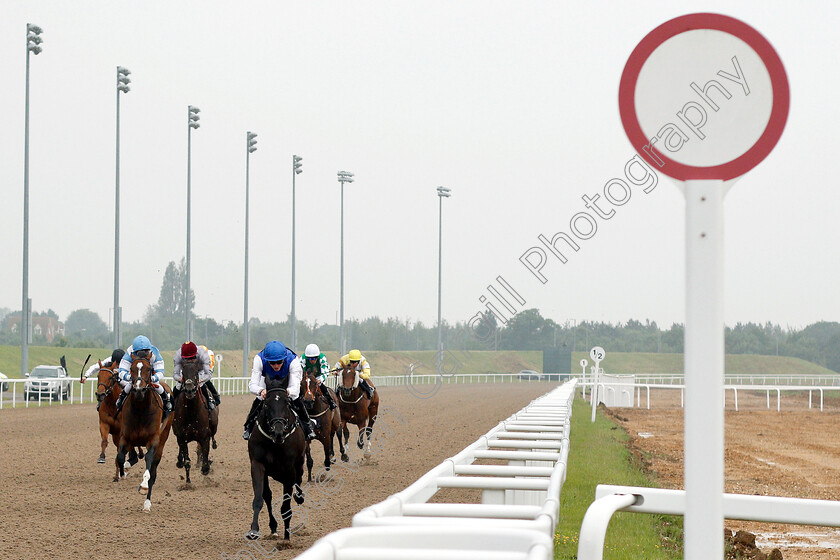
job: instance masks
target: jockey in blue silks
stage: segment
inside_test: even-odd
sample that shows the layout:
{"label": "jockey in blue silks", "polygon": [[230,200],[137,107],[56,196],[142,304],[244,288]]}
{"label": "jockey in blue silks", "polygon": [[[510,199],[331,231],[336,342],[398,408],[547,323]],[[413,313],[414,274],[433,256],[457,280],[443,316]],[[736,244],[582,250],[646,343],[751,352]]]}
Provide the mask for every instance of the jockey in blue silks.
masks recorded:
{"label": "jockey in blue silks", "polygon": [[302,403],[299,395],[302,376],[302,369],[296,354],[285,346],[282,342],[274,340],[266,344],[265,348],[255,356],[253,363],[249,385],[250,392],[256,395],[244,426],[243,438],[248,440],[258,416],[260,408],[266,394],[266,377],[281,382],[281,386],[286,389],[293,409],[298,415],[303,430],[308,441],[315,437],[310,417]]}
{"label": "jockey in blue silks", "polygon": [[158,349],[152,345],[146,336],[140,335],[134,339],[132,344],[125,352],[119,364],[119,380],[123,390],[116,403],[116,409],[115,418],[119,413],[132,387],[130,370],[132,361],[136,358],[143,358],[149,360],[154,372],[151,376],[151,382],[155,390],[161,397],[164,407],[162,419],[166,418],[172,411],[172,402],[169,394],[160,383],[164,375],[164,361]]}

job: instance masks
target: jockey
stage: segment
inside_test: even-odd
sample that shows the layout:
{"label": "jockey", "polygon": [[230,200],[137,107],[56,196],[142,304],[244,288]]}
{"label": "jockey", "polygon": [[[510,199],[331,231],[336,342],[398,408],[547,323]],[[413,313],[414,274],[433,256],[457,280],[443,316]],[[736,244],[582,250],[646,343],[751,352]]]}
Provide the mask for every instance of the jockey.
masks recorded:
{"label": "jockey", "polygon": [[303,375],[314,374],[318,382],[321,392],[329,406],[330,410],[334,410],[336,405],[324,383],[329,373],[329,364],[325,356],[320,350],[317,344],[308,344],[305,349],[304,356],[299,358],[303,371]]}
{"label": "jockey", "polygon": [[[335,365],[335,370],[340,370],[346,367],[356,370],[360,378],[359,386],[365,391],[369,399],[372,399],[375,388],[368,383],[370,376],[370,367],[365,357],[363,357],[358,349],[353,349],[346,355],[342,356]],[[333,375],[337,375],[336,371]]]}
{"label": "jockey", "polygon": [[[117,348],[112,352],[111,356],[99,361],[88,368],[84,373],[80,381],[81,383],[85,383],[86,380],[93,375],[98,373],[101,368],[113,364],[119,364],[125,352],[121,349]],[[97,412],[99,409],[102,402],[97,402]]]}
{"label": "jockey", "polygon": [[213,361],[210,356],[205,346],[197,346],[192,342],[188,341],[182,345],[180,349],[174,354],[173,380],[176,382],[173,388],[173,400],[177,399],[177,397],[182,389],[182,365],[184,361],[200,360],[202,367],[198,377],[199,384],[204,394],[208,409],[212,411],[220,402],[217,392],[212,384]]}
{"label": "jockey", "polygon": [[160,395],[164,405],[162,420],[166,418],[172,411],[172,402],[169,394],[160,382],[164,376],[164,361],[158,349],[150,343],[149,339],[143,335],[139,335],[133,340],[132,344],[125,352],[119,364],[120,383],[123,389],[116,403],[116,410],[115,417],[118,415],[132,387],[130,369],[133,358],[144,358],[149,360],[154,371],[150,378],[156,392]]}
{"label": "jockey", "polygon": [[243,438],[249,440],[252,430],[257,420],[261,405],[266,395],[266,386],[265,377],[269,377],[274,380],[280,380],[285,387],[290,400],[290,404],[298,416],[307,441],[311,441],[315,437],[311,420],[300,398],[300,388],[302,376],[302,369],[295,353],[289,349],[281,342],[275,340],[266,344],[265,348],[255,356],[249,384],[249,391],[257,396],[252,405],[244,426]]}

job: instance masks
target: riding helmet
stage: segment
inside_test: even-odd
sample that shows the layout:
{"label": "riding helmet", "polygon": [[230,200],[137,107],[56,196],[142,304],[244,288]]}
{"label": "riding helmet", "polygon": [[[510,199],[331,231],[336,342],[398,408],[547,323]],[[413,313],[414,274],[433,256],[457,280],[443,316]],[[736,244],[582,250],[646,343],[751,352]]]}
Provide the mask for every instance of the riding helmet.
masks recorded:
{"label": "riding helmet", "polygon": [[264,357],[268,362],[285,360],[287,352],[285,345],[282,342],[274,340],[266,344],[263,354]]}
{"label": "riding helmet", "polygon": [[113,351],[111,357],[111,364],[118,364],[122,359],[125,353],[126,352],[122,349],[118,348]]}
{"label": "riding helmet", "polygon": [[362,356],[360,351],[358,349],[354,349],[349,352],[348,357],[349,361],[360,361]]}
{"label": "riding helmet", "polygon": [[194,342],[188,341],[181,346],[181,358],[194,358],[197,354],[197,347]]}
{"label": "riding helmet", "polygon": [[141,350],[151,350],[151,345],[150,341],[147,337],[143,335],[139,335],[133,340],[132,344],[132,348],[134,351]]}
{"label": "riding helmet", "polygon": [[306,346],[305,351],[305,357],[320,357],[320,350],[317,344],[312,343]]}

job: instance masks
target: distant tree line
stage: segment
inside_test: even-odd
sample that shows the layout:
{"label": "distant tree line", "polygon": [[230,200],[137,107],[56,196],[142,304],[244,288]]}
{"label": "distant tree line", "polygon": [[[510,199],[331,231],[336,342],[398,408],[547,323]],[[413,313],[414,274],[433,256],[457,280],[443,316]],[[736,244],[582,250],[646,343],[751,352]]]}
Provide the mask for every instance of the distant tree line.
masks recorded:
{"label": "distant tree line", "polygon": [[[588,351],[594,344],[616,352],[683,353],[684,325],[675,323],[664,329],[650,320],[613,323],[584,321],[559,323],[543,317],[537,309],[528,309],[520,312],[502,326],[489,311],[476,320],[442,324],[443,347],[455,350],[540,350],[555,347],[566,347],[576,351]],[[755,354],[799,357],[840,373],[840,322],[818,322],[799,330],[768,324],[740,323],[725,329],[726,352],[732,354]],[[142,320],[123,325],[123,347],[127,347],[136,334],[144,333],[161,349],[173,350],[183,342],[185,304],[194,305],[195,297],[191,290],[188,298],[184,290],[185,264],[184,260],[178,265],[171,261],[165,271],[158,302],[148,307]],[[349,347],[381,351],[436,350],[438,327],[407,319],[370,317],[362,320],[348,319],[346,325]],[[87,309],[79,309],[70,313],[65,322],[65,336],[53,341],[53,345],[62,346],[109,348],[113,343],[108,325],[95,313]],[[194,317],[192,332],[195,340],[212,348],[225,349],[241,348],[243,343],[242,323],[224,323],[208,317]],[[312,323],[298,319],[297,328],[301,348],[312,341],[325,350],[338,350],[339,329],[337,325]],[[291,335],[290,320],[268,323],[252,317],[250,331],[252,349],[258,349],[272,339],[290,341]],[[20,334],[6,329],[0,331],[0,344],[20,344]],[[50,309],[46,314],[58,318]],[[46,342],[33,340],[34,345]]]}

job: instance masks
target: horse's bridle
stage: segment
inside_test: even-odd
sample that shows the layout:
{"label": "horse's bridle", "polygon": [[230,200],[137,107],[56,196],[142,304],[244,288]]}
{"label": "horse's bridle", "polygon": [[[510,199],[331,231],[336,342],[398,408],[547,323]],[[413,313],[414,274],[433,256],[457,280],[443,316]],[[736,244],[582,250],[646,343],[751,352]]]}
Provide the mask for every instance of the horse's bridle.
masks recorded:
{"label": "horse's bridle", "polygon": [[[101,402],[111,394],[118,380],[118,370],[115,368],[110,370],[107,368],[100,368],[99,371],[110,371],[111,375],[108,384],[100,382],[98,382],[97,386],[97,390],[96,394],[98,402]],[[101,393],[98,391],[99,387],[105,387],[105,391]]]}
{"label": "horse's bridle", "polygon": [[[341,401],[350,404],[356,404],[361,400],[364,395],[364,391],[360,387],[345,387],[343,378],[344,374],[344,371],[342,371],[342,377],[340,391],[338,391],[338,396]],[[354,401],[344,399],[344,394],[350,395],[354,389],[358,388],[360,391],[360,396]],[[354,375],[358,375],[358,371],[354,370],[350,370],[354,372]]]}
{"label": "horse's bridle", "polygon": [[[269,432],[274,432],[274,428],[279,422],[283,425],[280,432],[279,441],[276,437],[269,434],[263,427],[260,421],[264,414],[260,414],[257,420],[257,426],[260,432],[267,438],[277,444],[283,444],[288,437],[297,429],[297,423],[293,420],[289,423],[286,418],[282,417],[270,418],[268,421],[268,426]],[[285,388],[277,388],[267,389],[263,406],[265,407],[265,401],[268,401],[269,397],[272,393],[283,392],[287,402],[287,406],[291,412],[291,408],[288,404],[288,394]]]}
{"label": "horse's bridle", "polygon": [[[326,399],[320,389],[320,385],[317,380],[317,379],[310,375],[307,375],[305,379],[306,383],[306,393],[304,396],[304,401],[306,396],[311,394],[313,398],[313,409],[314,407],[314,402],[318,402],[319,397],[325,405],[328,404]],[[309,414],[310,418],[316,418],[326,414],[328,407],[316,414]],[[315,390],[310,388],[310,382],[315,382]]]}

